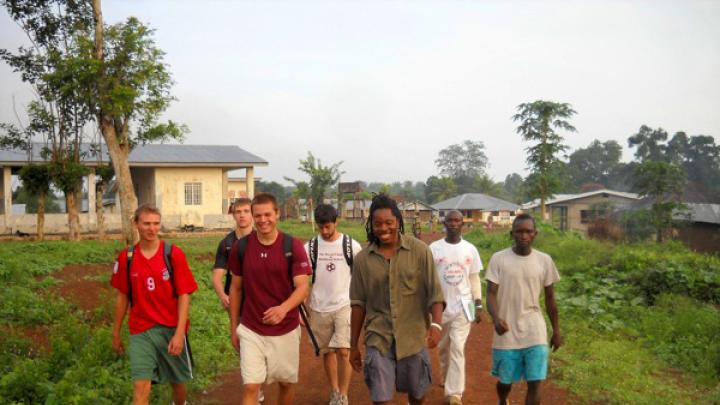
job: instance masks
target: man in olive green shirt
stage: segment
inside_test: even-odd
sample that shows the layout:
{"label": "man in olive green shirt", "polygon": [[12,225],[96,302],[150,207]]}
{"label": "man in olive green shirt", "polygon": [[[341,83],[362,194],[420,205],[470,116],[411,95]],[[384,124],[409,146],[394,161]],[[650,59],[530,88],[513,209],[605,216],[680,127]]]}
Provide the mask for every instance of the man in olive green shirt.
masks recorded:
{"label": "man in olive green shirt", "polygon": [[411,236],[403,235],[403,220],[396,203],[385,194],[379,194],[373,198],[366,230],[370,245],[355,256],[350,292],[352,310],[351,327],[352,332],[350,359],[353,368],[359,372],[362,366],[362,356],[358,345],[361,328],[365,326],[365,339],[366,351],[364,371],[371,398],[375,404],[386,404],[392,401],[395,391],[407,392],[410,405],[422,404],[425,394],[431,383],[431,369],[428,348],[434,348],[440,340],[442,329],[441,325],[444,302],[442,290],[431,253],[427,245]]}

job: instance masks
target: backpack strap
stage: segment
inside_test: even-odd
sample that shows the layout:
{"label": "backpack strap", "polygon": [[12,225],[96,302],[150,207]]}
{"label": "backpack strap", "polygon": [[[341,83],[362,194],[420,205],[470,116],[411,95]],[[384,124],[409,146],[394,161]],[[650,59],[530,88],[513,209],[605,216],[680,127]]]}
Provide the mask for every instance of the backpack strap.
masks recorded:
{"label": "backpack strap", "polygon": [[342,241],[343,249],[343,254],[345,258],[346,262],[349,267],[352,273],[352,268],[354,256],[353,255],[352,239],[348,234],[343,234],[343,243]]}
{"label": "backpack strap", "polygon": [[[244,266],[244,261],[245,253],[247,249],[249,235],[246,235],[241,238],[235,241],[234,244],[237,244],[237,255],[240,266]],[[244,304],[245,297],[244,288],[245,282],[241,286],[242,291],[241,298],[239,313],[241,317]],[[230,288],[230,284],[226,282],[225,289],[226,294],[229,294]],[[232,277],[230,274],[230,270],[226,273],[230,276],[230,281]]]}
{"label": "backpack strap", "polygon": [[310,260],[312,269],[312,283],[316,282],[315,281],[317,264],[318,250],[318,236],[312,237],[308,243],[308,248],[310,256]]}
{"label": "backpack strap", "polygon": [[[229,261],[228,259],[234,243],[228,240],[231,240],[230,236],[235,234],[234,230],[230,231],[222,241],[223,245],[224,253],[226,256],[226,267]],[[231,283],[232,275],[230,271],[226,268],[225,278],[224,287],[224,293],[228,296]],[[237,241],[237,239],[234,240]]]}
{"label": "backpack strap", "polygon": [[177,297],[174,281],[174,274],[171,255],[172,253],[173,244],[163,241],[164,249],[164,253],[163,255],[166,268],[169,274],[169,280],[171,284],[173,291],[173,296]]}
{"label": "backpack strap", "polygon": [[127,253],[126,268],[126,272],[128,291],[127,295],[129,304],[132,308],[132,288],[130,272],[132,264],[134,252],[134,245],[128,246]]}
{"label": "backpack strap", "polygon": [[291,283],[291,287],[295,286],[294,285],[292,273],[292,267],[293,255],[292,248],[293,242],[293,238],[290,234],[283,233],[283,251],[287,261],[288,267],[288,272],[290,279]]}

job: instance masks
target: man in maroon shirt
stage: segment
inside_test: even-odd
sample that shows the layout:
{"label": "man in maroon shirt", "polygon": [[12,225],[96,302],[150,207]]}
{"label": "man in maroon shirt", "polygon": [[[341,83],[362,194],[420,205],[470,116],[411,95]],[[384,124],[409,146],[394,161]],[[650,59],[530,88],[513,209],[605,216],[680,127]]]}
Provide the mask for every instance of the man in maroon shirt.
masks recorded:
{"label": "man in maroon shirt", "polygon": [[[120,354],[125,351],[119,332],[130,304],[129,326],[130,334],[128,349],[130,360],[131,377],[134,385],[133,404],[148,404],[152,383],[171,383],[173,404],[181,405],[185,403],[186,395],[185,383],[192,378],[192,364],[186,338],[191,293],[198,289],[183,252],[177,246],[171,246],[167,260],[165,256],[165,242],[158,237],[161,217],[159,209],[146,203],[136,209],[134,223],[139,233],[140,242],[132,248],[132,256],[126,249],[121,252],[114,267],[110,285],[117,289],[112,341],[112,348]],[[129,256],[132,262],[128,267]]]}
{"label": "man in maroon shirt", "polygon": [[239,253],[242,239],[235,243],[229,257],[228,268],[233,274],[230,292],[230,332],[233,345],[240,353],[242,378],[244,386],[243,405],[257,404],[257,393],[263,383],[279,382],[279,405],[292,405],[294,398],[294,385],[298,379],[300,330],[298,307],[306,298],[309,292],[309,276],[312,272],[302,241],[293,238],[291,252],[291,269],[283,247],[285,237],[276,227],[279,215],[276,199],[270,194],[262,193],[255,196],[251,205],[256,231],[247,236],[241,264]]}

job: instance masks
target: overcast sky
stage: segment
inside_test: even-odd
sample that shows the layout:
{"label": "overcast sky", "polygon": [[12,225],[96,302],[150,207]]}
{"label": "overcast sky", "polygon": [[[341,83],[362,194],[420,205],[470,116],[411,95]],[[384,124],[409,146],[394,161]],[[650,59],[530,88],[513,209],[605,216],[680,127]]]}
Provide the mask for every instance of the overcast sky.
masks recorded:
{"label": "overcast sky", "polygon": [[[132,14],[156,29],[157,45],[164,50],[176,84],[172,93],[178,98],[164,117],[188,124],[190,131],[186,144],[235,144],[269,161],[269,166],[256,169],[257,177],[283,182],[283,176],[303,179],[296,166],[309,150],[325,163],[343,161],[344,181],[423,181],[438,172],[433,163],[440,149],[467,139],[484,142],[490,165],[488,172],[498,182],[511,172],[526,173],[524,147],[511,119],[517,104],[541,99],[570,103],[578,113],[572,120],[578,131],[565,137],[571,148],[585,147],[594,139],[619,141],[625,148],[624,159],[632,157],[625,142],[642,124],[674,131],[720,136],[720,1],[558,1],[427,1],[322,1],[103,1],[105,22],[119,22]],[[4,63],[0,63],[0,122],[16,122],[12,98],[21,109],[32,97],[28,87]],[[4,10],[0,10],[0,48],[16,49],[26,39]]]}

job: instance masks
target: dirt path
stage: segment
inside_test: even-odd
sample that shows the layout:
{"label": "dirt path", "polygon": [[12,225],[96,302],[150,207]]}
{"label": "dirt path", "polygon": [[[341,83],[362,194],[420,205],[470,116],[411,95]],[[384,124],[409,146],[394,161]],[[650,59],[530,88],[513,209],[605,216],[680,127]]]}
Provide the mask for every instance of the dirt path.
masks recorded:
{"label": "dirt path", "polygon": [[87,264],[83,265],[67,265],[61,270],[53,273],[48,276],[60,282],[49,288],[49,292],[61,297],[73,304],[83,311],[92,311],[106,303],[111,289],[107,280],[98,280],[96,276],[105,275],[109,279],[113,264]]}
{"label": "dirt path", "polygon": [[[467,343],[466,352],[467,387],[463,398],[465,404],[495,404],[495,379],[490,376],[492,331],[489,322],[474,325]],[[301,343],[300,372],[300,380],[297,386],[296,404],[318,405],[327,403],[329,391],[320,358],[315,357],[310,343],[304,331]],[[220,376],[217,384],[194,398],[194,402],[208,405],[239,404],[242,392],[241,376],[238,369]],[[433,405],[443,403],[443,389],[439,385],[440,378],[437,351],[432,350],[433,370],[433,384],[427,395],[426,404]],[[351,404],[370,404],[368,393],[361,374],[353,373],[349,395]],[[563,405],[569,402],[567,392],[553,385],[551,381],[544,385],[542,400],[543,404]],[[525,389],[518,385],[511,394],[510,400],[511,404],[524,404]],[[265,405],[276,405],[277,389],[274,385],[266,388],[266,398]],[[397,394],[393,404],[407,404],[406,397]]]}

